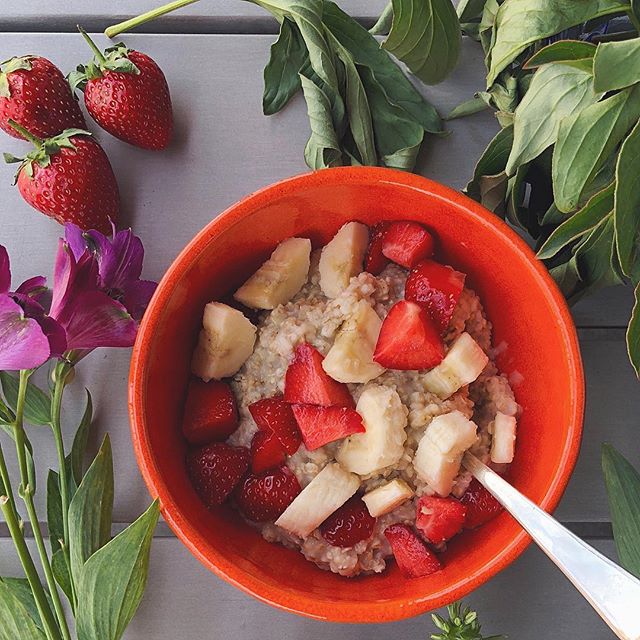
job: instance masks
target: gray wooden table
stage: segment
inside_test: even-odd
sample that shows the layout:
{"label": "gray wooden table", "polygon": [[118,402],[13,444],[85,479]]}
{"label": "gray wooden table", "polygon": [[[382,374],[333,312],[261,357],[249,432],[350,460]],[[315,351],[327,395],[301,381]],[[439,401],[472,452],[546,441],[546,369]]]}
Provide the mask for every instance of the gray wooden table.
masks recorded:
{"label": "gray wooden table", "polygon": [[[204,1],[148,27],[153,32],[128,36],[125,42],[153,56],[165,71],[171,87],[177,126],[175,142],[167,152],[156,154],[134,149],[102,133],[98,134],[113,164],[124,201],[124,218],[143,239],[147,250],[145,275],[158,280],[178,252],[197,231],[235,200],[269,183],[306,170],[301,154],[309,129],[303,101],[296,99],[282,114],[266,119],[261,112],[262,73],[275,27],[258,8],[238,0]],[[230,637],[241,640],[293,638],[425,638],[431,628],[428,616],[386,625],[349,626],[328,624],[295,617],[259,603],[211,575],[187,551],[165,525],[160,524],[153,550],[148,593],[126,637],[130,640]],[[637,442],[637,416],[640,411],[639,387],[625,356],[624,330],[630,310],[630,291],[617,287],[580,303],[573,311],[578,326],[587,379],[587,410],[581,458],[556,516],[612,558],[615,554],[599,459],[600,444],[607,440],[624,450],[635,464],[640,462],[638,451],[629,450],[628,442]],[[551,636],[595,640],[612,635],[542,554],[531,547],[518,561],[467,599],[480,612],[487,631],[507,633],[516,640],[532,640]],[[37,53],[48,57],[66,71],[89,58],[85,43],[74,31],[77,21],[99,30],[112,21],[110,16],[127,17],[154,5],[154,0],[116,0],[108,4],[78,0],[33,0],[29,3],[7,3],[0,18],[0,61],[17,54]],[[97,408],[97,427],[91,442],[94,450],[105,431],[113,437],[116,477],[116,529],[132,521],[150,501],[131,450],[126,400],[129,351],[95,351],[79,369],[78,381],[71,388],[66,416],[72,424],[77,418],[84,384],[92,390]],[[28,207],[11,184],[12,168],[0,169],[0,241],[10,251],[15,282],[34,274],[52,275],[52,263],[60,228]],[[481,150],[497,129],[489,113],[451,123],[450,137],[431,141],[421,158],[419,173],[459,188],[464,185]],[[482,86],[483,75],[481,55],[475,43],[465,42],[459,67],[443,85],[422,90],[444,113]],[[18,575],[19,568],[5,527],[0,523],[0,575]],[[384,0],[345,0],[340,4],[368,23],[373,20]],[[51,438],[44,430],[31,433],[41,468],[55,464]],[[19,154],[25,144],[2,136],[2,150]],[[42,490],[37,496],[40,509],[45,505]]]}

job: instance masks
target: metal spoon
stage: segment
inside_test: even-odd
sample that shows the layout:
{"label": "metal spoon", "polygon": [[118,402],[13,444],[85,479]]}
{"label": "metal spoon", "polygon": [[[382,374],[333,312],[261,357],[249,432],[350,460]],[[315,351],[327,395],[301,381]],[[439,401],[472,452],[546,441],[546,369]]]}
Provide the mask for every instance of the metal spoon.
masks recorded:
{"label": "metal spoon", "polygon": [[522,526],[536,543],[564,574],[621,640],[640,640],[640,616],[637,611],[640,606],[640,581],[580,539],[532,502],[474,456],[466,452],[462,463]]}

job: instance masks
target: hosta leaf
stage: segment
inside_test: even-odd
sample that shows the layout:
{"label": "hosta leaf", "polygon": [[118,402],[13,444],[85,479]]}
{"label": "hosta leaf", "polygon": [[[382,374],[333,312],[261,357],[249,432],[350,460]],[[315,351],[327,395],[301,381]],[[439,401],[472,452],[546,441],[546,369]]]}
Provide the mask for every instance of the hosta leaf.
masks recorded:
{"label": "hosta leaf", "polygon": [[531,69],[546,64],[554,62],[562,62],[589,59],[594,57],[596,50],[596,45],[591,43],[577,40],[559,40],[542,48],[530,57],[523,66],[526,69]]}
{"label": "hosta leaf", "polygon": [[[28,580],[25,578],[2,577],[0,581],[4,583],[12,593],[15,598],[19,601],[39,628],[43,628],[42,622],[32,590]],[[45,595],[50,604],[53,609],[49,594],[45,588]]]}
{"label": "hosta leaf", "polygon": [[625,41],[600,43],[595,54],[593,66],[596,90],[604,92],[623,88],[640,82],[640,37]]}
{"label": "hosta leaf", "polygon": [[568,212],[576,208],[587,185],[606,161],[640,116],[640,87],[620,91],[621,92],[585,108],[575,116],[568,116],[561,122],[553,156],[553,177],[555,202],[560,210]]}
{"label": "hosta leaf", "polygon": [[6,584],[3,578],[0,582],[0,640],[46,640],[45,634],[39,627],[35,620],[30,614],[29,608],[25,604],[13,591],[11,587]]}
{"label": "hosta leaf", "polygon": [[382,46],[400,60],[405,63],[414,74],[427,84],[435,84],[443,80],[456,65],[459,55],[461,43],[461,34],[459,21],[451,0],[393,0],[393,20],[391,30]]}
{"label": "hosta leaf", "polygon": [[513,127],[508,127],[498,132],[489,144],[478,161],[476,165],[472,179],[465,188],[465,192],[471,197],[475,199],[480,199],[480,192],[479,181],[482,176],[494,176],[504,172],[513,142]]}
{"label": "hosta leaf", "polygon": [[500,72],[504,69],[532,44],[559,33],[564,30],[601,16],[623,12],[628,9],[628,3],[624,0],[509,0],[502,4],[497,14],[494,29],[494,40],[489,59],[489,71],[487,77],[487,87],[491,86]]}
{"label": "hosta leaf", "polygon": [[[51,404],[49,396],[32,383],[28,381],[25,399],[24,413],[24,417],[27,423],[34,425],[43,426],[49,424],[51,417]],[[2,389],[6,400],[9,406],[15,411],[18,397],[19,385],[19,378],[7,372],[0,372],[0,380],[2,384]]]}
{"label": "hosta leaf", "polygon": [[640,578],[640,474],[615,448],[605,443],[602,448],[602,464],[609,502],[615,543],[620,563],[630,572]]}
{"label": "hosta leaf", "polygon": [[640,377],[640,283],[635,287],[634,296],[635,300],[630,322],[628,326],[626,337],[628,354],[637,376]]}

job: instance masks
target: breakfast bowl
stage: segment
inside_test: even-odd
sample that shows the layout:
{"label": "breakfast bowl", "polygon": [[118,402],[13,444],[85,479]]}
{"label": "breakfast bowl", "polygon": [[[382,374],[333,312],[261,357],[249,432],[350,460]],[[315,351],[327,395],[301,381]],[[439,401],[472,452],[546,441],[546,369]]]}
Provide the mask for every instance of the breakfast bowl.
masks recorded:
{"label": "breakfast bowl", "polygon": [[546,270],[523,240],[500,219],[460,193],[416,175],[380,168],[335,168],[290,178],[252,194],[215,218],[180,254],[161,281],[142,322],[134,349],[130,379],[130,411],[134,448],[144,478],[152,495],[159,498],[163,518],[193,554],[215,574],[264,602],[298,614],[329,621],[362,623],[392,621],[426,612],[462,598],[515,560],[530,541],[514,520],[504,512],[480,528],[463,532],[448,543],[441,572],[408,580],[392,562],[384,573],[347,578],[318,568],[294,550],[268,542],[229,505],[207,509],[192,486],[185,463],[187,448],[181,429],[192,356],[202,321],[202,310],[209,301],[228,299],[283,240],[294,236],[308,238],[316,248],[326,244],[345,223],[355,220],[370,226],[384,221],[407,220],[423,223],[435,236],[440,257],[467,275],[467,281],[480,298],[493,328],[494,358],[501,372],[507,377],[520,407],[516,453],[506,477],[516,488],[548,512],[556,507],[574,467],[580,444],[584,399],[583,373],[575,329],[565,301]]}

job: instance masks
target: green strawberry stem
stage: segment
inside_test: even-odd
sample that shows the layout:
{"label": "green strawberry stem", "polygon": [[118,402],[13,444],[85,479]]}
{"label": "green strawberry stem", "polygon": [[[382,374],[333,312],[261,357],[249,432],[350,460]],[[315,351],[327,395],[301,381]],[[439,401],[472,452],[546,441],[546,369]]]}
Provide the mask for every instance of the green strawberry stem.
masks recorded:
{"label": "green strawberry stem", "polygon": [[15,121],[9,118],[8,124],[15,130],[19,133],[26,139],[34,144],[38,148],[42,148],[43,140],[34,135]]}
{"label": "green strawberry stem", "polygon": [[77,28],[91,49],[99,63],[105,64],[106,60],[101,50],[97,46],[86,32],[81,26],[77,25]]}
{"label": "green strawberry stem", "polygon": [[104,32],[107,37],[113,38],[126,31],[130,31],[138,26],[178,9],[198,1],[199,0],[175,0],[175,1],[149,11],[138,16],[109,27]]}

